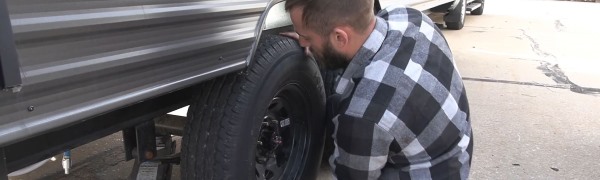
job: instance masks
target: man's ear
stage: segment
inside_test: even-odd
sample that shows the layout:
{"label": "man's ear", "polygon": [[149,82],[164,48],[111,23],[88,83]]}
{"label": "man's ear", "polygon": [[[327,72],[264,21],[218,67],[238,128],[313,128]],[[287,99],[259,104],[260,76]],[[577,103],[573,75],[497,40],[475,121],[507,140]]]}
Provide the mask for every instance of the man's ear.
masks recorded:
{"label": "man's ear", "polygon": [[330,36],[330,39],[333,45],[333,46],[337,46],[338,48],[342,48],[346,47],[349,43],[349,35],[344,29],[340,28],[334,28],[333,31]]}

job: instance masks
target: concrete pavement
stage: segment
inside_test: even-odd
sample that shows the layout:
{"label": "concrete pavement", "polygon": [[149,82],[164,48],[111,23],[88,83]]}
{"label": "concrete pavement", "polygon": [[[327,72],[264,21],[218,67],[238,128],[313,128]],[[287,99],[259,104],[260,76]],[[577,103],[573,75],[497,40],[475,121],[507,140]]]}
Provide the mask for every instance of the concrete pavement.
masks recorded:
{"label": "concrete pavement", "polygon": [[[594,88],[600,88],[599,55],[595,52],[600,36],[592,20],[600,11],[600,4],[592,3],[556,1],[522,1],[488,0],[483,16],[468,16],[465,28],[459,31],[444,31],[455,56],[457,64],[464,79],[469,96],[474,133],[475,147],[471,175],[472,179],[596,179],[600,177],[600,166],[597,161],[600,157],[600,113],[596,110],[600,105],[600,98]],[[571,89],[575,85],[587,87],[586,91],[582,92]]]}
{"label": "concrete pavement", "polygon": [[583,94],[574,93],[566,89],[561,89],[533,86],[471,81],[465,81],[466,87],[470,89],[469,93],[475,142],[474,157],[471,172],[472,179],[596,179],[600,176],[598,160],[600,156],[600,124],[598,120],[599,114],[595,107],[600,107],[600,100]]}

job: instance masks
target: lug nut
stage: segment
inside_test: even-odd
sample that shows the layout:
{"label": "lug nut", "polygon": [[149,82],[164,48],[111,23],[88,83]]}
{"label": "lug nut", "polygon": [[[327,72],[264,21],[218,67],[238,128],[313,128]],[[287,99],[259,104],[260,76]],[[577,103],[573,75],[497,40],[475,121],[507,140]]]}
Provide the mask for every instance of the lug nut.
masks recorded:
{"label": "lug nut", "polygon": [[281,136],[275,136],[273,139],[274,143],[278,144],[282,144],[282,140]]}

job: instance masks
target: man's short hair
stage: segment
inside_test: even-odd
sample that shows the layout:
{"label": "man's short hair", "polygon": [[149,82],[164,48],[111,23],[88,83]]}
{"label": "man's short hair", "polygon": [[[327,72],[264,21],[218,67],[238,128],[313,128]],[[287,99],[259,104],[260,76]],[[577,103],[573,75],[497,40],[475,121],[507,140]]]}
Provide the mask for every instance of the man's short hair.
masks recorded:
{"label": "man's short hair", "polygon": [[357,31],[360,32],[365,32],[374,16],[374,0],[286,0],[285,9],[289,12],[292,8],[299,7],[304,7],[302,20],[303,19],[305,26],[316,31],[319,35],[326,36],[332,31],[334,27],[342,25],[349,25]]}

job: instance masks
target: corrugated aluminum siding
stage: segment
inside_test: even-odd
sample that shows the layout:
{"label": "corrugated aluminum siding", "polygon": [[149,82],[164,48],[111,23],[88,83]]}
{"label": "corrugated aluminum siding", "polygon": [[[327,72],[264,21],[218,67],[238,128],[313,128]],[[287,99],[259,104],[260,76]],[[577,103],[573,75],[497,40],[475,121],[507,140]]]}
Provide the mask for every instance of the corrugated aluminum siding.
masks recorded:
{"label": "corrugated aluminum siding", "polygon": [[[230,0],[208,1],[180,0],[7,0],[16,45],[23,79],[22,91],[18,93],[0,92],[0,144],[13,139],[18,139],[27,134],[33,134],[76,121],[89,116],[101,113],[199,82],[212,76],[241,69],[245,66],[245,62],[255,38],[255,30],[258,19],[269,1],[263,0]],[[28,131],[25,135],[14,131]],[[27,110],[30,106],[34,107],[33,111]]]}

